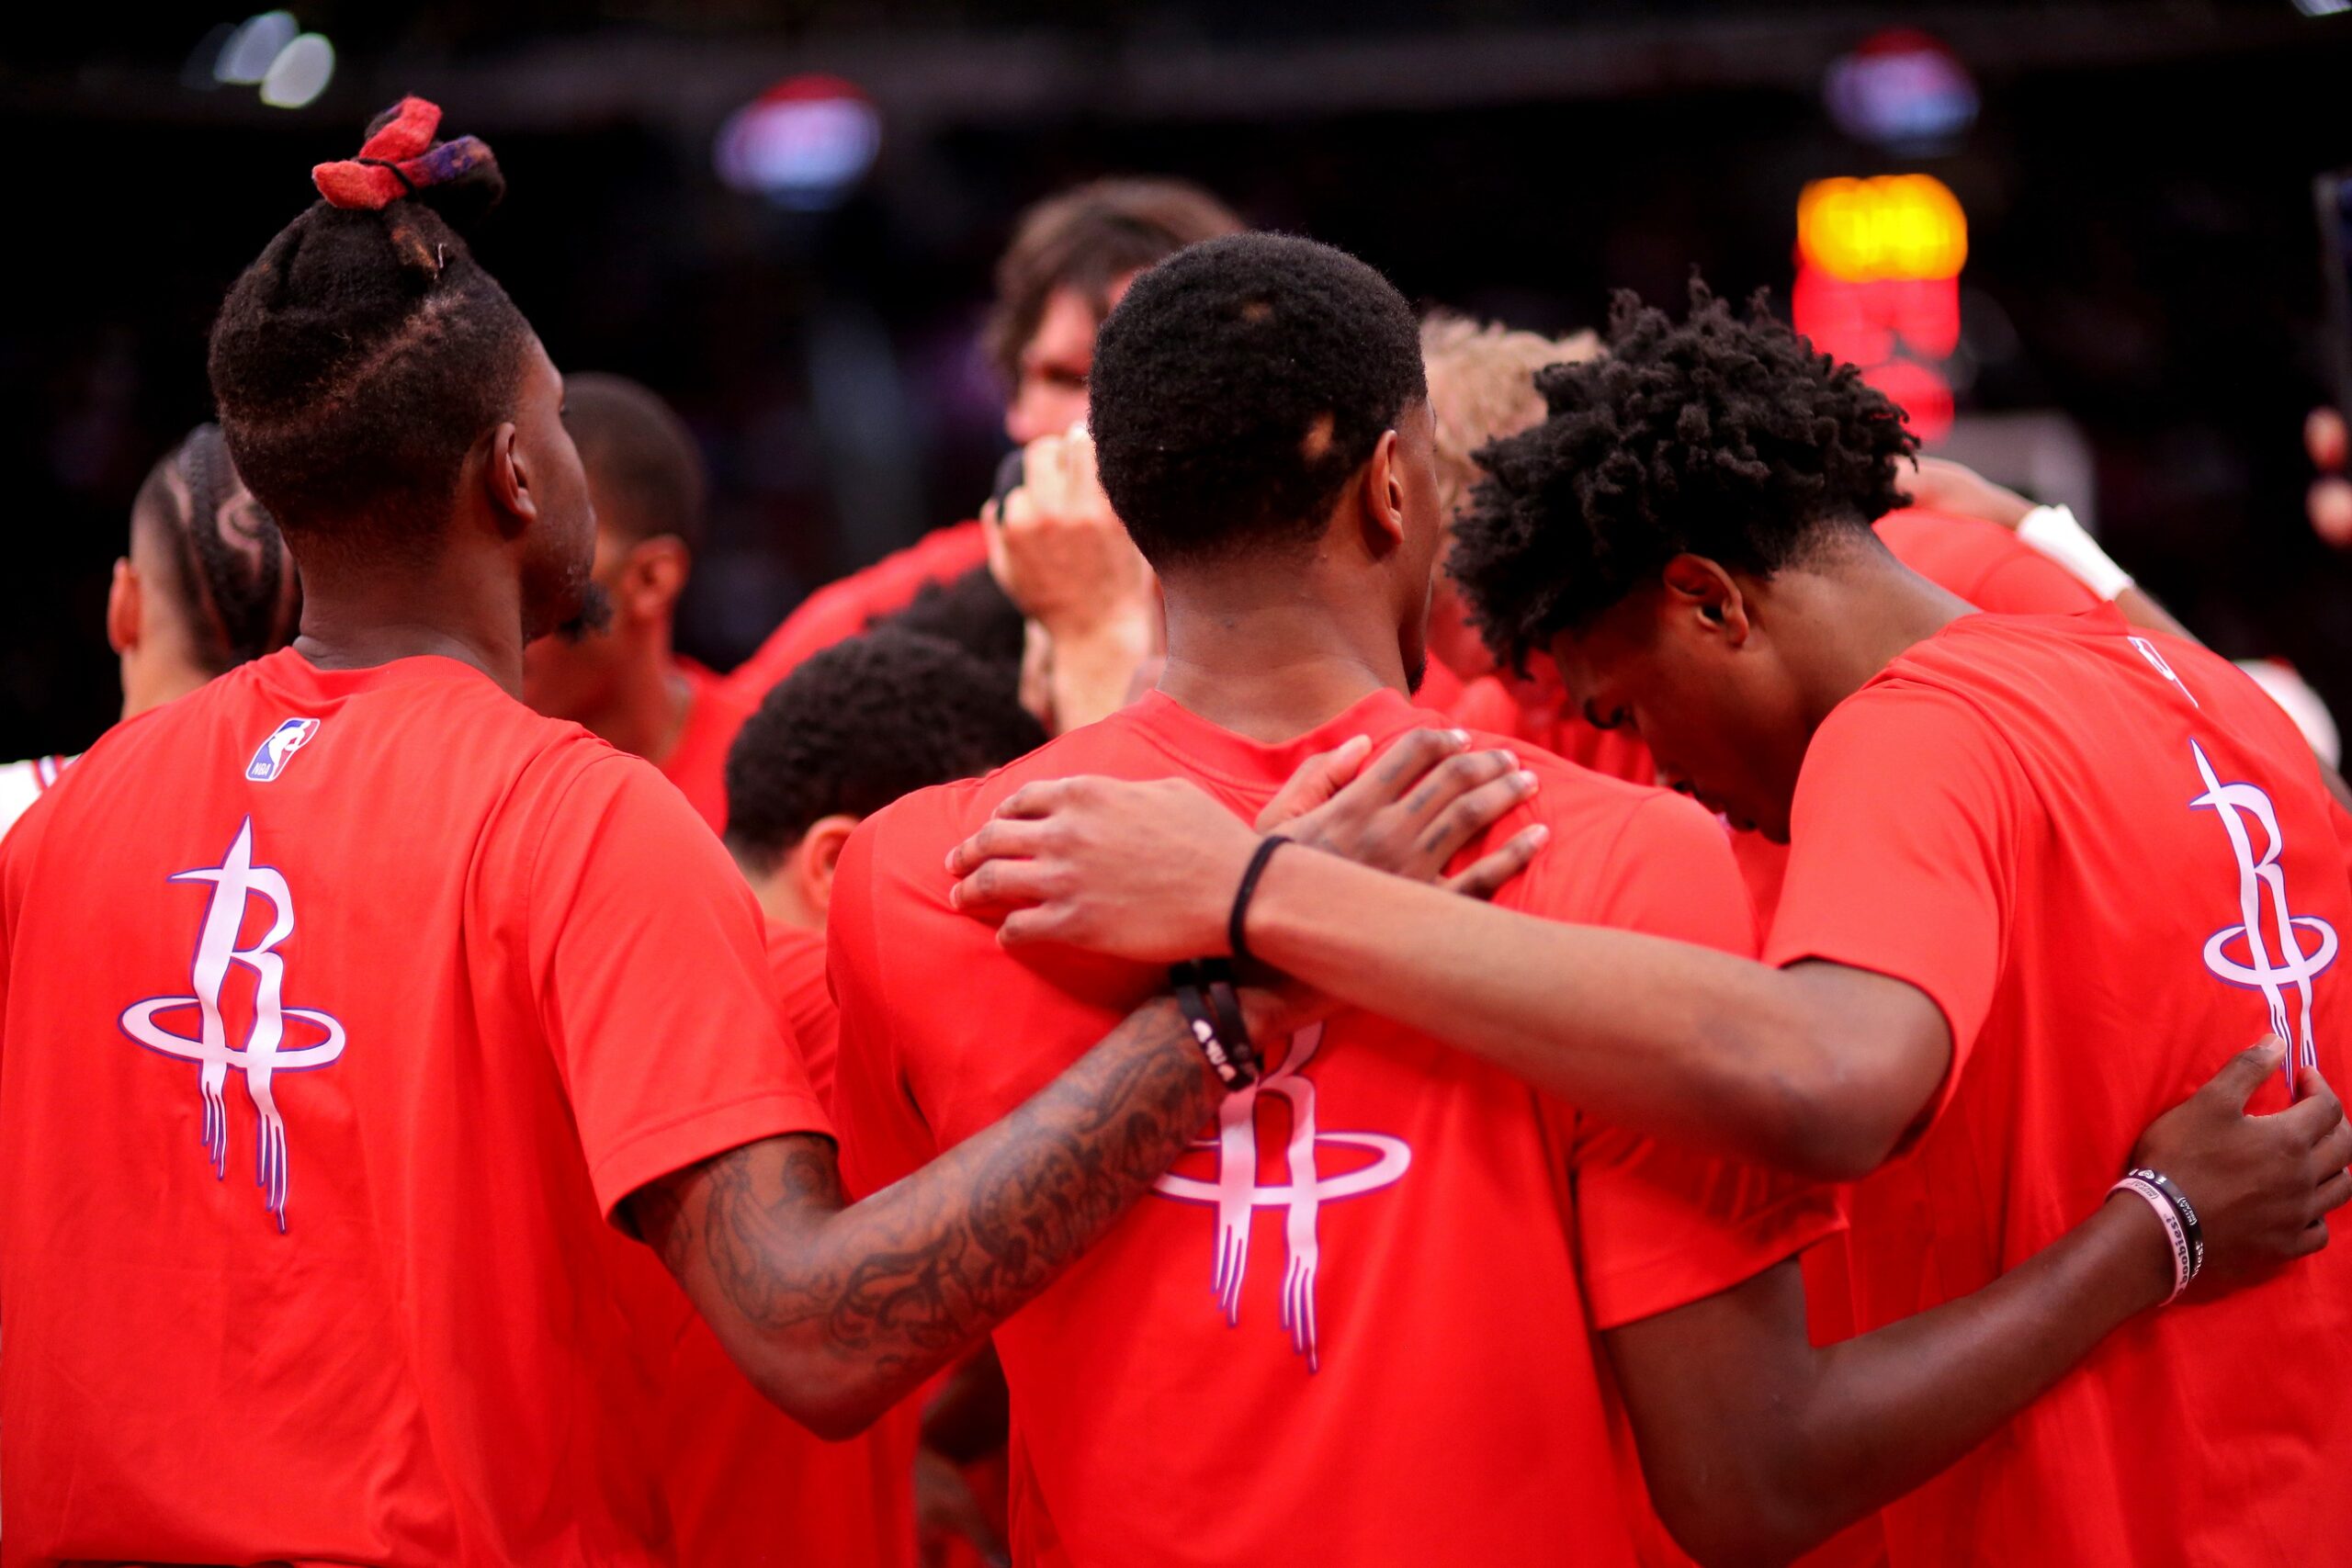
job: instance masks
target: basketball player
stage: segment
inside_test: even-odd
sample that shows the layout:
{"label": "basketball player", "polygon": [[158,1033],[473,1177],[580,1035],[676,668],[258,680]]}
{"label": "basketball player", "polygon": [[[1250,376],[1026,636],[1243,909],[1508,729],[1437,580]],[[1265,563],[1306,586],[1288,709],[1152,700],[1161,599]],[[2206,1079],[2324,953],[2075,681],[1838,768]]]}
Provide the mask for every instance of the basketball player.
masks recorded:
{"label": "basketball player", "polygon": [[[480,141],[436,139],[437,107],[411,97],[375,124],[359,157],[312,171],[322,197],[275,237],[232,288],[211,334],[210,376],[230,451],[299,561],[307,598],[298,641],[108,733],[0,849],[0,1481],[10,1562],[334,1561],[401,1564],[661,1563],[668,1547],[602,1225],[645,1239],[756,1387],[823,1436],[855,1432],[1037,1292],[1149,1186],[1224,1099],[1223,1082],[1176,1005],[1148,998],[1014,1114],[889,1190],[844,1206],[828,1119],[779,1021],[755,903],[714,836],[650,766],[516,702],[525,643],[582,613],[591,592],[594,523],[555,367],[460,231],[503,187]],[[1282,1004],[1254,990],[1240,1004],[1262,1030]]]}
{"label": "basketball player", "polygon": [[619,376],[593,373],[566,377],[566,422],[583,464],[596,520],[596,547],[592,577],[611,614],[537,640],[526,651],[524,699],[541,714],[579,723],[617,748],[653,762],[717,832],[726,826],[724,769],[728,748],[751,709],[723,681],[673,649],[675,613],[703,536],[706,483],[701,457],[683,420],[650,389]]}
{"label": "basketball player", "polygon": [[[1666,1521],[1702,1557],[1784,1557],[1958,1458],[2116,1326],[2161,1296],[2169,1263],[2155,1219],[2086,1199],[2070,1235],[1963,1309],[1815,1356],[1792,1258],[1837,1225],[1818,1190],[1639,1136],[1438,1044],[1446,1023],[1423,1008],[1409,1024],[1352,1009],[1262,1049],[1274,1068],[1098,1251],[996,1336],[1015,1405],[1015,1550],[1036,1562],[1630,1562],[1590,1331],[1607,1337]],[[854,832],[834,879],[828,958],[843,1016],[840,1100],[856,1179],[884,1181],[984,1122],[1065,1062],[1157,972],[1052,945],[1000,953],[988,926],[951,913],[944,858],[1010,799],[1134,793],[1213,812],[1237,834],[1304,757],[1406,735],[1441,527],[1416,323],[1394,288],[1362,263],[1302,239],[1248,234],[1193,246],[1142,276],[1102,329],[1090,416],[1110,496],[1165,586],[1170,657],[1159,692],[980,782],[919,793]],[[1513,929],[1570,919],[1743,968],[1754,936],[1720,828],[1691,804],[1527,753],[1502,837],[1549,836],[1532,870],[1497,895]],[[2161,1122],[2148,1147],[2220,1197],[2242,1152],[2218,1154],[2253,1071]],[[2233,1198],[2233,1268],[2267,1261],[2277,1237]],[[2305,1197],[2315,1113],[2297,1115],[2304,1145],[2270,1173]],[[1000,860],[975,874],[973,892],[1029,880],[1040,865]],[[1059,885],[1004,933],[1056,918]],[[999,820],[981,839],[1035,840],[1031,824]]]}
{"label": "basketball player", "polygon": [[[185,694],[239,663],[275,650],[292,639],[300,611],[300,587],[274,522],[240,480],[216,425],[198,425],[150,471],[132,505],[128,554],[116,561],[107,604],[107,635],[119,660],[125,720]],[[47,756],[0,766],[0,836],[62,776],[75,757]]]}
{"label": "basketball player", "polygon": [[[2263,1162],[2282,1185],[2244,1211],[2273,1258],[2319,1251],[2352,1139],[2314,1059],[2352,1021],[2332,967],[2351,908],[2310,755],[2289,720],[2241,672],[2186,642],[2132,632],[2112,616],[1987,617],[1898,564],[1868,525],[1894,503],[1911,439],[1883,397],[1760,315],[1743,321],[1698,289],[1686,323],[1621,300],[1606,359],[1544,373],[1548,418],[1487,454],[1492,482],[1459,529],[1456,570],[1501,656],[1549,652],[1593,723],[1637,728],[1677,787],[1794,850],[1765,966],[1679,942],[1430,901],[1329,853],[1273,852],[1240,908],[1231,894],[1262,844],[1199,791],[1091,780],[1031,785],[959,856],[967,904],[1035,903],[1004,920],[1004,942],[1071,942],[1145,958],[1224,950],[1230,940],[1310,985],[1438,1034],[1620,1123],[1832,1178],[1856,1179],[1852,1256],[1863,1337],[1820,1351],[1804,1346],[1786,1269],[1609,1339],[1661,1511],[1702,1557],[1721,1517],[1757,1502],[1804,1511],[1864,1473],[1920,1489],[1884,1511],[1893,1562],[2207,1565],[2305,1562],[2352,1534],[2338,1393],[2352,1382],[2352,1265],[2334,1252],[2152,1312],[2196,1273],[2178,1209],[2111,1186],[2127,1167],[2154,1166],[2211,1220],[2213,1199]],[[1861,1405],[1822,1392],[1866,1359],[1886,1382]],[[1713,1452],[1698,1504],[1679,1495],[1694,1452]],[[1698,1403],[1734,1438],[1713,1442],[1690,1421]],[[2268,1027],[2276,1042],[2226,1059],[2233,1043]],[[1793,1497],[1771,1478],[1810,1465]],[[2171,1241],[2174,1261],[2127,1285]],[[2185,1106],[2141,1129],[2221,1066]]]}

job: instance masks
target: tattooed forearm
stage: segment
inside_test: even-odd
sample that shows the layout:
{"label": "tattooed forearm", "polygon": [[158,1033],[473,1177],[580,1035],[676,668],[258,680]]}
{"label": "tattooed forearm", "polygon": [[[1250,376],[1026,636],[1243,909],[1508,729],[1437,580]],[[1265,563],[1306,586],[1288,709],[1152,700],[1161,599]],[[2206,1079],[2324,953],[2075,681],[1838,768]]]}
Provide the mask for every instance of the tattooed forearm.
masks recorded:
{"label": "tattooed forearm", "polygon": [[781,1137],[736,1149],[650,1185],[631,1199],[631,1216],[737,1357],[778,1403],[818,1427],[858,1427],[1033,1297],[1133,1203],[1204,1124],[1222,1093],[1172,1001],[1158,1000],[1140,1008],[1069,1071],[1006,1118],[895,1185],[844,1209],[831,1142],[813,1135]]}

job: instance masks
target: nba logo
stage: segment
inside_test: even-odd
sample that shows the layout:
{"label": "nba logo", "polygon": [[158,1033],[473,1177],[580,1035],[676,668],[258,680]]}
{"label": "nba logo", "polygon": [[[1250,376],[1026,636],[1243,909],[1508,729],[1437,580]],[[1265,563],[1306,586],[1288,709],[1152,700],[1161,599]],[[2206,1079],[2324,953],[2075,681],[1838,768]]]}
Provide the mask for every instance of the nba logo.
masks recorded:
{"label": "nba logo", "polygon": [[257,783],[272,782],[283,771],[292,754],[310,741],[319,728],[320,721],[314,718],[290,718],[282,722],[263,742],[253,757],[244,774],[248,781]]}

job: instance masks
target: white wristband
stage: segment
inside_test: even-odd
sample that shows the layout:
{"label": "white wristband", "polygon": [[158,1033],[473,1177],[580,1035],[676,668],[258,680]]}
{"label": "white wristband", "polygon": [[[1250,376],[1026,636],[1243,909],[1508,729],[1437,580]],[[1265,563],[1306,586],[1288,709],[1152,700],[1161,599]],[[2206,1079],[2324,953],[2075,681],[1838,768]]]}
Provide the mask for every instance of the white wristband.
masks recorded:
{"label": "white wristband", "polygon": [[2135,584],[2132,577],[2118,565],[2081,526],[2068,507],[2063,506],[2036,506],[2018,525],[2017,536],[2026,544],[2060,564],[2100,598],[2111,602]]}

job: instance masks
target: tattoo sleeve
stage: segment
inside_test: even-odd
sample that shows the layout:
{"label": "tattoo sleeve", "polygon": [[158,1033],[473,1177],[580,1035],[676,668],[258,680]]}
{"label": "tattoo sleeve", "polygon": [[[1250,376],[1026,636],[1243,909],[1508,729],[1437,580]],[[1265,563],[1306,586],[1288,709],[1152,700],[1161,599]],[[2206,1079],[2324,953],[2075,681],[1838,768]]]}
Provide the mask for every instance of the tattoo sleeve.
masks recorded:
{"label": "tattoo sleeve", "polygon": [[1223,1093],[1172,1001],[1159,998],[1140,1008],[1062,1076],[1004,1119],[898,1183],[844,1208],[831,1141],[810,1134],[773,1138],[726,1152],[647,1186],[630,1198],[630,1216],[737,1359],[776,1404],[828,1435],[858,1428],[1030,1299],[1106,1231],[1201,1129]]}

